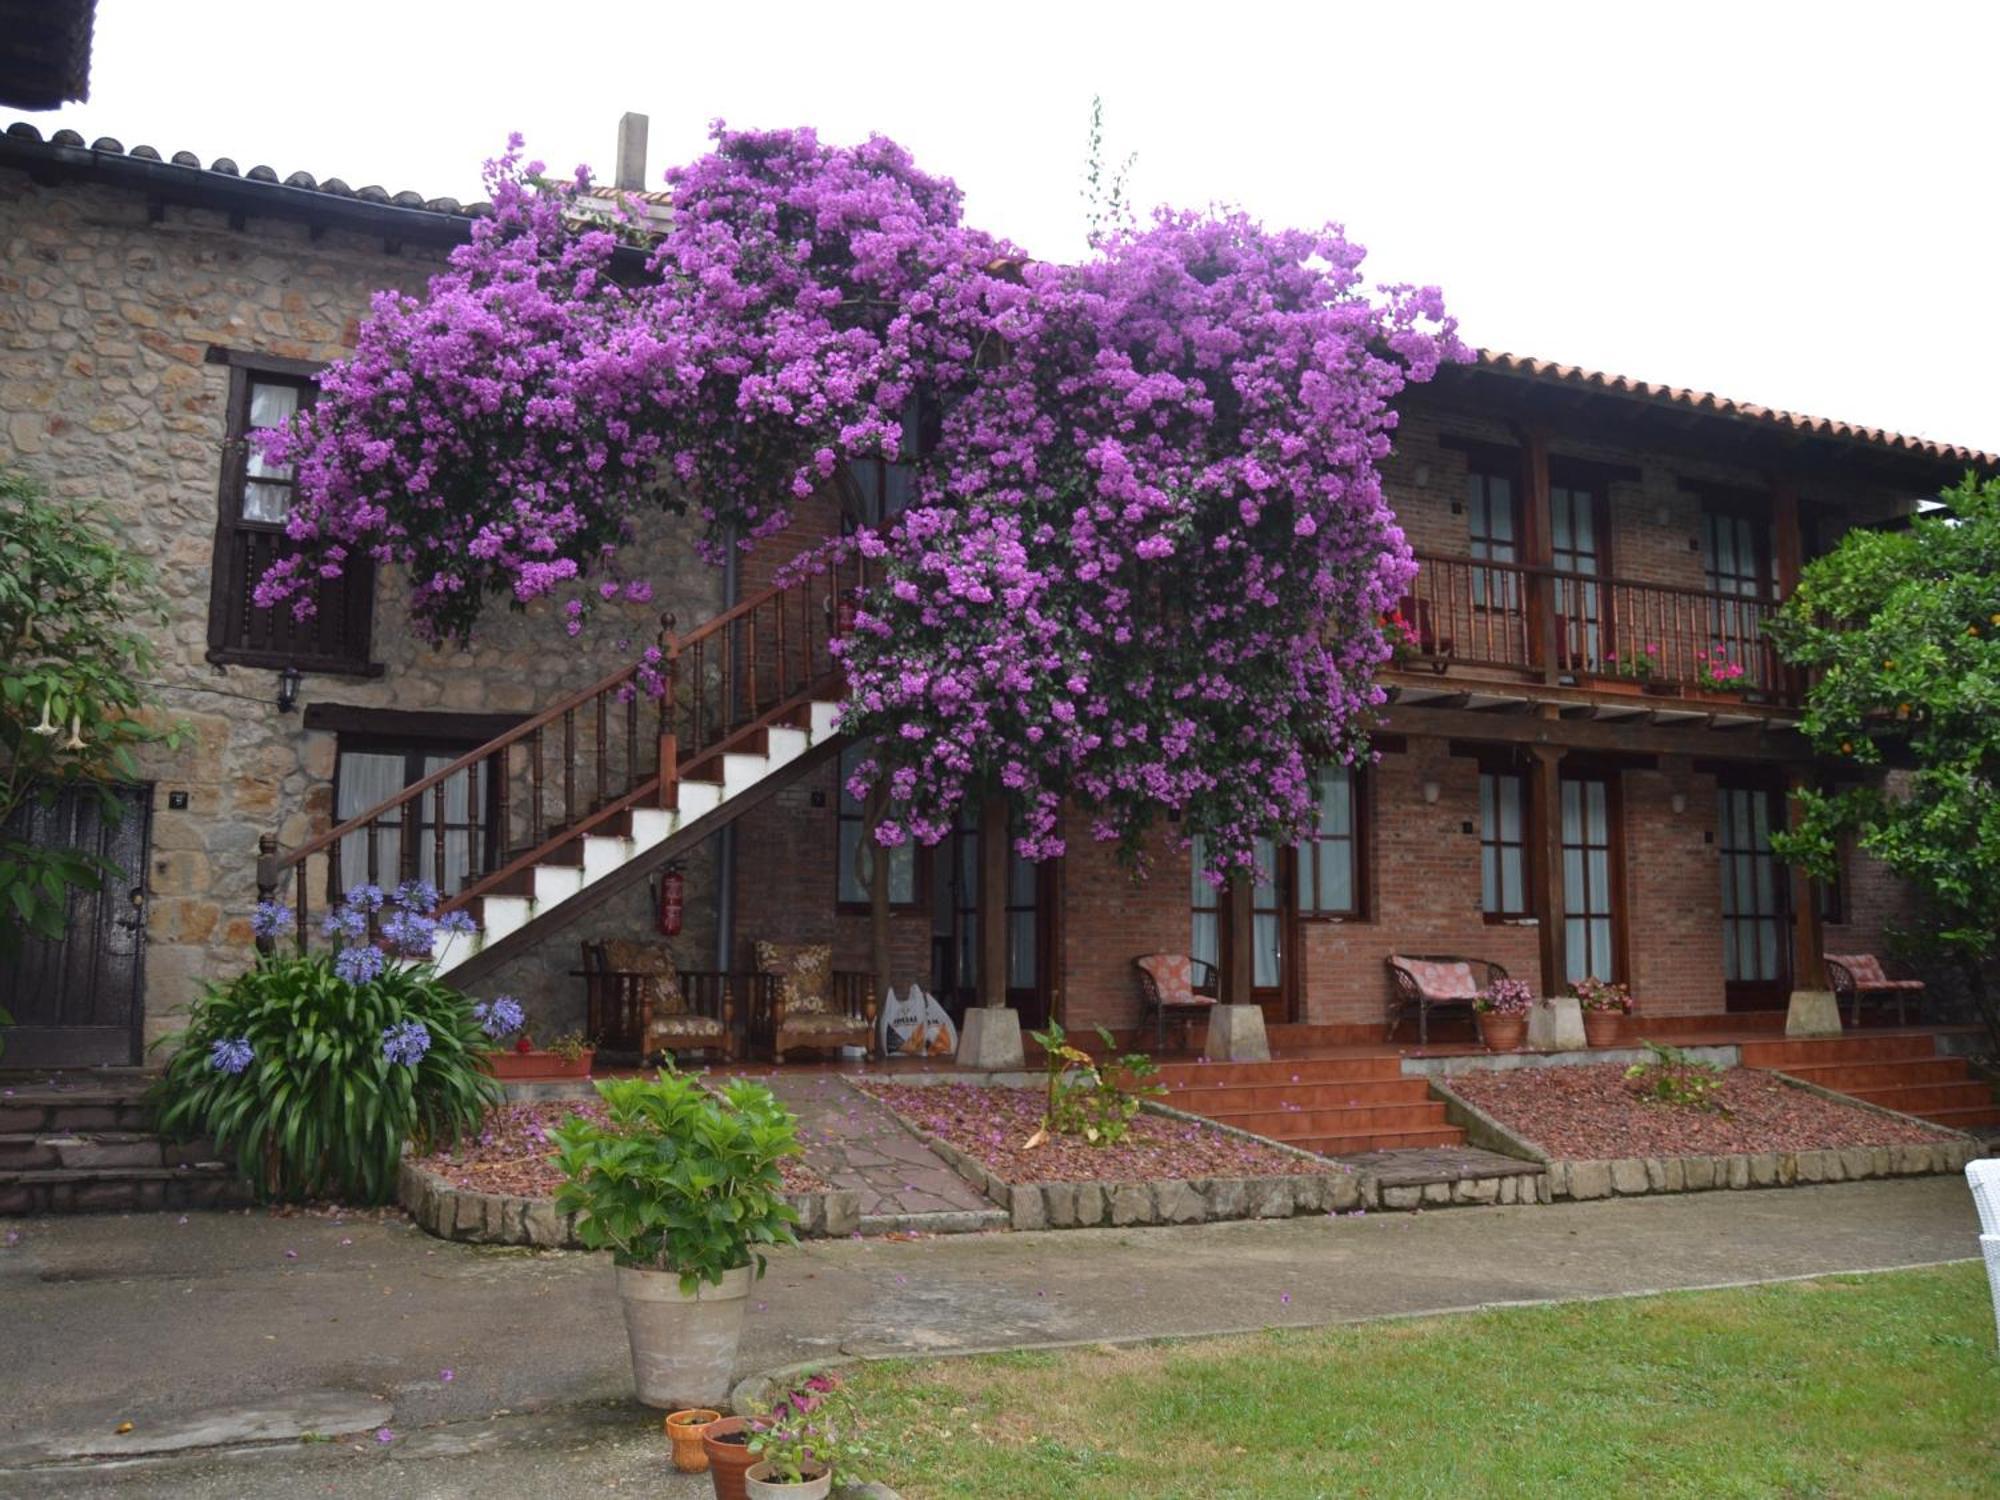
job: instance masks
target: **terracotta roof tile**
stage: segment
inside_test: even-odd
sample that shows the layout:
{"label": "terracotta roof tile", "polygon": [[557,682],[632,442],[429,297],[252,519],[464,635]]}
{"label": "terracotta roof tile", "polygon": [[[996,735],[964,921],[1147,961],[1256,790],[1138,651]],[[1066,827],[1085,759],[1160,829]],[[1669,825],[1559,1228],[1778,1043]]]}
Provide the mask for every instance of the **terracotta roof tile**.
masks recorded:
{"label": "terracotta roof tile", "polygon": [[1713,393],[1652,383],[1620,375],[1482,348],[1478,353],[1479,368],[1551,383],[1627,396],[1652,403],[1745,420],[1825,439],[1860,443],[1946,463],[1962,464],[1982,469],[2000,468],[2000,457],[1973,448],[1900,434],[1892,431],[1730,400]]}

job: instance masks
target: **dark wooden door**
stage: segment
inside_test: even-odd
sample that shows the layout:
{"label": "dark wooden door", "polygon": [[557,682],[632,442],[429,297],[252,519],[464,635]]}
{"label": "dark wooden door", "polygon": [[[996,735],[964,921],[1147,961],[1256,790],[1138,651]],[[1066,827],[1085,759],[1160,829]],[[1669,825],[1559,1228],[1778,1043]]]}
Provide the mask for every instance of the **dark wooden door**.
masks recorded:
{"label": "dark wooden door", "polygon": [[9,820],[6,835],[40,847],[76,849],[103,858],[112,868],[95,890],[71,892],[65,937],[56,943],[29,938],[15,957],[0,959],[0,1000],[14,1017],[0,1062],[12,1067],[123,1066],[139,1062],[142,1036],[145,927],[144,884],[150,845],[151,787],[124,787],[115,790],[116,816],[107,814],[97,794],[71,790],[47,806],[31,803]]}

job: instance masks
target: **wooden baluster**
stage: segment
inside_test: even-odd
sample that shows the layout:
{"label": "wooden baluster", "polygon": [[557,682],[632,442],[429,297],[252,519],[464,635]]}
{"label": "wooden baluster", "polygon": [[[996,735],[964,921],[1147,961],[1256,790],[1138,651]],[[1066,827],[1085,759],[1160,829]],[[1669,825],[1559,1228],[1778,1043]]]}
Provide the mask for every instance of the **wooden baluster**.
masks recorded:
{"label": "wooden baluster", "polygon": [[576,782],[577,754],[574,708],[563,712],[563,796],[562,823],[573,823],[577,816]]}
{"label": "wooden baluster", "polygon": [[721,631],[722,670],[720,679],[721,697],[718,731],[718,738],[727,738],[739,721],[740,706],[738,702],[736,673],[737,659],[735,643],[738,632],[738,622],[733,622]]}
{"label": "wooden baluster", "polygon": [[[511,755],[509,747],[502,747],[492,758],[493,769],[488,772],[494,776],[496,807],[496,826],[489,840],[495,848],[494,868],[506,862],[512,837],[510,811],[511,787]],[[488,868],[482,862],[481,873],[487,873]]]}
{"label": "wooden baluster", "polygon": [[707,685],[705,667],[706,639],[698,639],[695,643],[692,677],[693,687],[693,725],[689,749],[698,754],[705,741]]}
{"label": "wooden baluster", "polygon": [[[296,897],[295,916],[296,936],[298,951],[302,954],[307,951],[309,939],[308,906],[308,882],[307,861],[302,859],[296,864]],[[328,848],[329,868],[338,868],[338,844]]]}
{"label": "wooden baluster", "polygon": [[[594,806],[601,807],[608,799],[608,693],[598,693],[596,700],[596,735]],[[636,684],[632,684],[632,690],[636,693]]]}
{"label": "wooden baluster", "polygon": [[641,711],[641,691],[636,673],[632,680],[633,692],[625,703],[625,792],[629,793],[638,780],[638,728]]}
{"label": "wooden baluster", "polygon": [[[277,859],[278,841],[275,834],[267,833],[259,836],[257,868],[257,897],[260,905],[275,901],[277,889]],[[275,949],[275,936],[259,936],[255,942],[258,953],[268,955]]]}
{"label": "wooden baluster", "polygon": [[[482,833],[483,791],[485,784],[482,773],[492,760],[490,756],[487,762],[476,763],[466,771],[466,867],[460,883],[467,883],[484,873],[482,850]],[[440,884],[440,896],[449,894]]]}
{"label": "wooden baluster", "polygon": [[[447,882],[446,869],[447,856],[446,852],[447,836],[446,830],[447,810],[446,781],[441,780],[432,788],[433,840],[433,873],[431,882],[441,895],[446,891]],[[471,798],[468,784],[468,804]]]}
{"label": "wooden baluster", "polygon": [[543,840],[544,793],[545,775],[542,726],[537,726],[530,734],[531,773],[530,838],[530,848],[538,848]]}
{"label": "wooden baluster", "polygon": [[399,883],[414,878],[420,868],[421,852],[419,844],[420,797],[411,796],[402,803],[402,832],[399,841],[397,879]]}
{"label": "wooden baluster", "polygon": [[787,671],[786,604],[785,596],[781,594],[774,599],[774,654],[776,666],[775,690],[777,699],[782,701],[790,696]]}

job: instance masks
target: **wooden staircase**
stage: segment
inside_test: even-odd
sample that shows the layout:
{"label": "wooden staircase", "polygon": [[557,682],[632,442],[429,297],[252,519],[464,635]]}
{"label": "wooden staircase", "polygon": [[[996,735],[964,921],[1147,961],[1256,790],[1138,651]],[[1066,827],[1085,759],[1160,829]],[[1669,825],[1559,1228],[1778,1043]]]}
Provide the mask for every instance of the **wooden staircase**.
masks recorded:
{"label": "wooden staircase", "polygon": [[1399,1056],[1386,1055],[1343,1059],[1282,1058],[1260,1063],[1169,1063],[1159,1067],[1163,1104],[1318,1154],[1339,1155],[1378,1150],[1463,1145],[1463,1131],[1447,1123],[1443,1104],[1430,1098],[1428,1079],[1403,1075]]}
{"label": "wooden staircase", "polygon": [[1973,1076],[1965,1058],[1938,1054],[1935,1037],[1925,1032],[1857,1033],[1837,1037],[1747,1042],[1741,1048],[1744,1066],[1772,1069],[1852,1097],[1956,1129],[1969,1130],[2000,1126],[2000,1108],[1991,1085]]}
{"label": "wooden staircase", "polygon": [[[438,915],[464,911],[476,925],[471,933],[438,932],[432,954],[437,969],[466,984],[703,841],[838,749],[835,725],[845,687],[833,643],[869,581],[869,561],[856,550],[829,562],[825,570],[755,594],[680,637],[666,614],[660,647],[293,850],[263,839],[258,874],[260,900],[284,902],[295,913],[292,940],[303,952],[319,932],[313,908],[333,905],[346,885],[426,880],[444,893]],[[447,809],[468,808],[469,828],[448,830]],[[491,810],[483,812],[471,788],[490,788]]]}

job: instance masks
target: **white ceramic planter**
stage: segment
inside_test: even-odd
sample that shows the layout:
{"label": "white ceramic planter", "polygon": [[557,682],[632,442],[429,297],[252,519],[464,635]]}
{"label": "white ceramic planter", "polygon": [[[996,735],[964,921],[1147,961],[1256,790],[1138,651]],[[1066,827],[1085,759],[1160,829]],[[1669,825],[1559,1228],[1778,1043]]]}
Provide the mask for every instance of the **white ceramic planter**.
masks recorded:
{"label": "white ceramic planter", "polygon": [[681,1292],[679,1273],[618,1266],[615,1280],[623,1307],[638,1398],[647,1405],[664,1410],[719,1406],[729,1394],[751,1279],[749,1267],[726,1272],[720,1285],[700,1284],[692,1295]]}
{"label": "white ceramic planter", "polygon": [[761,1462],[745,1470],[744,1479],[747,1500],[824,1500],[830,1493],[832,1478],[830,1471],[796,1484],[780,1481],[767,1477],[771,1465]]}

